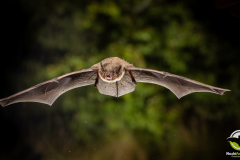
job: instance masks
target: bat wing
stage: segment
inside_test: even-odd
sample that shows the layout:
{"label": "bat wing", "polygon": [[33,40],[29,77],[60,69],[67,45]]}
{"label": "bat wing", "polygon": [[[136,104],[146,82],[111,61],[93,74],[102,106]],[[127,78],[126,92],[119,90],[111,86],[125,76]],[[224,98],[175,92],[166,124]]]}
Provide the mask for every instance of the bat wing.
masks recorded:
{"label": "bat wing", "polygon": [[2,99],[0,99],[0,104],[4,107],[11,104],[19,102],[35,102],[44,103],[50,105],[52,105],[55,100],[62,94],[65,92],[74,88],[80,87],[88,85],[94,84],[97,76],[97,72],[96,72],[90,68],[89,69],[85,69],[69,73],[50,80],[39,84],[20,92],[6,98]]}
{"label": "bat wing", "polygon": [[209,92],[222,95],[225,91],[229,91],[231,90],[219,88],[204,84],[187,78],[172,74],[166,72],[149,69],[146,69],[133,67],[131,68],[127,68],[127,70],[131,71],[133,75],[133,76],[137,82],[143,82],[157,84],[165,87],[172,91],[179,99],[184,96],[191,93],[196,92]]}

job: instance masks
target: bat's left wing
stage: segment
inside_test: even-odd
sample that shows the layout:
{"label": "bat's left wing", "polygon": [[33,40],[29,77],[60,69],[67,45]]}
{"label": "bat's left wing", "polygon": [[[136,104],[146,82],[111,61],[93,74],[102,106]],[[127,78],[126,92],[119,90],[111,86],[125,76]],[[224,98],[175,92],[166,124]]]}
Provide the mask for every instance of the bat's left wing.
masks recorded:
{"label": "bat's left wing", "polygon": [[4,107],[11,104],[19,102],[35,102],[44,103],[50,105],[52,105],[55,100],[62,94],[65,92],[74,88],[94,84],[97,76],[97,72],[90,68],[89,69],[85,69],[69,73],[50,80],[39,84],[20,92],[6,98],[2,99],[0,99],[0,104]]}
{"label": "bat's left wing", "polygon": [[225,91],[229,91],[231,90],[219,88],[204,84],[187,78],[172,74],[166,72],[149,69],[140,68],[132,67],[133,68],[128,68],[125,70],[131,71],[133,76],[137,82],[143,82],[157,84],[165,87],[172,91],[179,99],[184,96],[191,93],[196,92],[209,92],[222,95]]}

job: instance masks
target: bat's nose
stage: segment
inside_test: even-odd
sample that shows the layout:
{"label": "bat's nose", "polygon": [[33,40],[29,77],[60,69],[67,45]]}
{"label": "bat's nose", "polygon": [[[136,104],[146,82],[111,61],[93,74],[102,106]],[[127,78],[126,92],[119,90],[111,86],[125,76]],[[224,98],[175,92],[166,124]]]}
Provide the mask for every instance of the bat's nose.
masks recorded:
{"label": "bat's nose", "polygon": [[105,74],[105,79],[111,80],[112,78],[112,76],[108,73]]}

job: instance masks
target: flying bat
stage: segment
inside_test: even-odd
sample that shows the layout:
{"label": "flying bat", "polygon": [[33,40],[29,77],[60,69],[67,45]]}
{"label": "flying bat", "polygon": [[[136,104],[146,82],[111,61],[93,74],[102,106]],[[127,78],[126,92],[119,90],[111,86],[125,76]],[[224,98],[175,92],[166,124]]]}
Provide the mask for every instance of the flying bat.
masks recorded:
{"label": "flying bat", "polygon": [[111,58],[107,58],[89,68],[90,69],[84,69],[66,74],[36,85],[30,88],[25,90],[3,99],[0,99],[0,104],[4,107],[11,104],[19,102],[37,102],[52,105],[55,100],[63,93],[74,88],[81,87],[94,84],[95,87],[97,87],[98,91],[102,94],[118,97],[134,91],[137,84],[137,82],[141,82],[157,84],[167,88],[173,92],[179,99],[184,96],[193,92],[209,92],[221,95],[226,91],[230,91],[231,90],[219,88],[208,85],[183,77],[166,72],[149,69],[139,68],[135,67],[131,64],[117,57],[113,57]]}
{"label": "flying bat", "polygon": [[235,142],[236,143],[240,146],[240,136],[237,137],[239,138],[233,137],[231,137],[227,138],[227,141]]}

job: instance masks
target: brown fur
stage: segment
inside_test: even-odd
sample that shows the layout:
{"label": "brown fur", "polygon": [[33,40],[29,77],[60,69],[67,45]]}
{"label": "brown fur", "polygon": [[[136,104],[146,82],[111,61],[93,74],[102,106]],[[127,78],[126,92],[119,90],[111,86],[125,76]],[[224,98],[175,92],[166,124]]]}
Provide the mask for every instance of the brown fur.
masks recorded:
{"label": "brown fur", "polygon": [[[110,82],[115,80],[118,79],[123,76],[125,69],[129,67],[133,67],[133,65],[127,62],[120,58],[116,57],[110,57],[112,58],[107,58],[96,64],[91,67],[93,69],[97,69],[101,77]],[[108,74],[113,78],[110,80],[105,79],[105,76],[107,74]],[[115,71],[121,64],[121,69],[118,74]],[[101,63],[102,63],[104,70],[105,71],[102,71],[100,62]]]}

